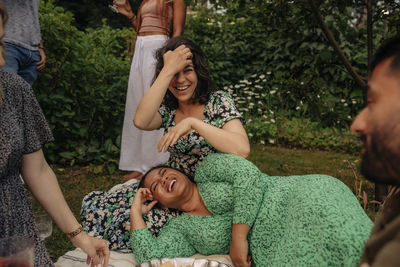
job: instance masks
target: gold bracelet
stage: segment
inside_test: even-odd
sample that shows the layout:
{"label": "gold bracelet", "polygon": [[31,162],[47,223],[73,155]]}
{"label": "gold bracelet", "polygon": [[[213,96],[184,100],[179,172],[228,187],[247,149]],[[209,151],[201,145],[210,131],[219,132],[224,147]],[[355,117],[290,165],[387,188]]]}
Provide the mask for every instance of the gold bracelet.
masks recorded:
{"label": "gold bracelet", "polygon": [[69,233],[66,233],[67,237],[70,239],[74,238],[76,236],[82,232],[83,230],[83,229],[82,225],[78,225],[80,226],[75,230]]}

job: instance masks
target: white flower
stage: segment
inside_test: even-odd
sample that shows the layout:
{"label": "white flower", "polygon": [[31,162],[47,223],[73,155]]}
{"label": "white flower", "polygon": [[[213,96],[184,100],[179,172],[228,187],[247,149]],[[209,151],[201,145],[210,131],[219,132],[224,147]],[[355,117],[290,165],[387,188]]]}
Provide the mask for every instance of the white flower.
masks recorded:
{"label": "white flower", "polygon": [[262,89],[263,87],[257,84],[257,85],[254,86],[255,88]]}
{"label": "white flower", "polygon": [[296,110],[299,110],[301,108],[298,106],[297,105]]}
{"label": "white flower", "polygon": [[351,118],[350,114],[349,116],[347,116],[348,119],[352,119]]}
{"label": "white flower", "polygon": [[352,99],[352,104],[356,104],[358,102],[356,100]]}
{"label": "white flower", "polygon": [[254,74],[250,76],[253,78],[257,77],[257,74]]}
{"label": "white flower", "polygon": [[318,93],[317,96],[318,100],[320,97],[320,95]]}
{"label": "white flower", "polygon": [[262,140],[259,142],[263,145],[265,145],[265,141]]}
{"label": "white flower", "polygon": [[271,73],[271,71],[269,71],[265,74],[270,75]]}
{"label": "white flower", "polygon": [[248,123],[252,122],[252,120],[250,119],[248,119],[247,122]]}
{"label": "white flower", "polygon": [[270,114],[274,114],[274,111],[270,110],[269,109]]}
{"label": "white flower", "polygon": [[344,106],[348,106],[348,103],[344,103]]}
{"label": "white flower", "polygon": [[261,80],[264,82],[265,82],[268,80],[266,79]]}
{"label": "white flower", "polygon": [[269,139],[269,143],[274,144],[276,142],[272,139]]}
{"label": "white flower", "polygon": [[248,96],[247,99],[251,100],[251,96]]}
{"label": "white flower", "polygon": [[263,102],[261,101],[256,102],[260,105],[263,105]]}
{"label": "white flower", "polygon": [[260,79],[258,79],[254,81],[256,82],[254,83],[259,83],[260,81]]}
{"label": "white flower", "polygon": [[259,76],[260,79],[264,79],[265,77],[265,75],[263,74]]}
{"label": "white flower", "polygon": [[344,99],[339,100],[343,103],[347,101]]}
{"label": "white flower", "polygon": [[273,123],[275,123],[275,120],[273,119],[269,120]]}
{"label": "white flower", "polygon": [[262,117],[267,119],[268,118],[267,115],[263,115]]}
{"label": "white flower", "polygon": [[304,82],[299,83],[302,85],[304,85]]}
{"label": "white flower", "polygon": [[271,90],[270,93],[272,95],[276,93],[276,90]]}
{"label": "white flower", "polygon": [[240,86],[236,84],[236,85],[233,86],[236,88],[240,88]]}
{"label": "white flower", "polygon": [[257,109],[258,112],[262,112],[262,109],[260,108]]}
{"label": "white flower", "polygon": [[248,136],[251,137],[254,135],[251,133],[249,133]]}

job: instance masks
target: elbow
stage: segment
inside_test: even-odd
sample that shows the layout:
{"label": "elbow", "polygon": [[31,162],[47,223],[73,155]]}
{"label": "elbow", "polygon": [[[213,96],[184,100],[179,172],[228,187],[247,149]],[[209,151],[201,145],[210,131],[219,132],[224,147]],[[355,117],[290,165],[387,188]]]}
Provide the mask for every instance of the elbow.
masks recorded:
{"label": "elbow", "polygon": [[242,158],[247,158],[249,156],[250,152],[250,147],[247,147],[243,149],[239,154],[239,156],[244,157]]}
{"label": "elbow", "polygon": [[250,152],[250,146],[249,144],[244,146],[235,153],[233,153],[241,157],[246,158],[249,156]]}
{"label": "elbow", "polygon": [[142,130],[146,130],[146,128],[143,122],[135,116],[134,120],[133,121],[134,126]]}

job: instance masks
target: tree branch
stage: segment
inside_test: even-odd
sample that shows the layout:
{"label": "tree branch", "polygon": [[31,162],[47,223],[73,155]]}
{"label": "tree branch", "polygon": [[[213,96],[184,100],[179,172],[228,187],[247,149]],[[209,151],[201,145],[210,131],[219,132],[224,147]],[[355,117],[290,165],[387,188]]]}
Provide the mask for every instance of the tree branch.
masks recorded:
{"label": "tree branch", "polygon": [[366,83],[365,82],[358,74],[351,65],[351,64],[348,60],[344,54],[342,50],[337,43],[332,33],[327,26],[324,21],[314,1],[315,0],[308,0],[308,2],[314,15],[317,20],[318,23],[323,31],[325,35],[343,63],[348,71],[360,86],[364,88],[366,87]]}

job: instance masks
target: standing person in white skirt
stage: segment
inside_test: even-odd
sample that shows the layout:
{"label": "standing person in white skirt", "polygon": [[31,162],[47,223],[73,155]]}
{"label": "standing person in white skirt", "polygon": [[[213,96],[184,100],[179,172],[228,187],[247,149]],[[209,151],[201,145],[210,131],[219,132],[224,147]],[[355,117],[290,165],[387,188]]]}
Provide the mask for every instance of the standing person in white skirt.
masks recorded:
{"label": "standing person in white skirt", "polygon": [[122,178],[126,181],[134,178],[138,179],[153,166],[166,162],[169,157],[169,152],[158,152],[157,145],[163,134],[163,130],[147,131],[140,130],[134,126],[133,119],[138,105],[145,92],[150,88],[155,72],[155,60],[154,55],[155,51],[163,45],[168,38],[182,35],[186,17],[186,7],[182,0],[143,0],[136,15],[132,10],[128,0],[121,6],[114,0],[114,4],[119,12],[127,17],[131,22],[137,33],[134,55],[130,72],[126,101],[125,112],[122,135],[119,169],[132,172]]}

